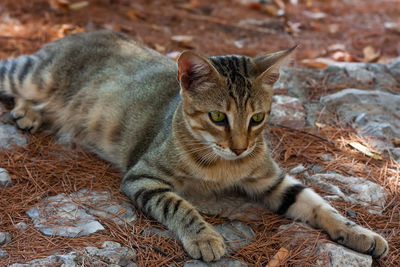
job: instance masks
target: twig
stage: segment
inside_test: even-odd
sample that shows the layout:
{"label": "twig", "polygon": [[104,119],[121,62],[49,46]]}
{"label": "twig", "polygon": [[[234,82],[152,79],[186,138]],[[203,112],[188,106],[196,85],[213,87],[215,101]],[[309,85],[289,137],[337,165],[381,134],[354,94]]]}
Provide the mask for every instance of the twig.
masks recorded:
{"label": "twig", "polygon": [[293,128],[279,124],[271,124],[269,125],[274,126],[290,130],[304,134],[309,135],[316,138],[320,139],[329,143],[336,146],[336,143],[333,141],[321,136],[314,134],[310,133],[306,131]]}

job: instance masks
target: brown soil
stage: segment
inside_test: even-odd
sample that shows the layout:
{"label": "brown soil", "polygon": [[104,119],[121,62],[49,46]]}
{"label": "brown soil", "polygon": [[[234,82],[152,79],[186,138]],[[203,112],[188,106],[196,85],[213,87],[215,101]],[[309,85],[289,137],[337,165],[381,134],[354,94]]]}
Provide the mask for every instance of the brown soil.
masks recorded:
{"label": "brown soil", "polygon": [[[379,61],[384,62],[400,55],[400,34],[384,30],[384,22],[399,22],[400,6],[398,2],[386,0],[323,1],[299,0],[297,7],[286,1],[273,1],[285,3],[285,15],[281,17],[268,15],[263,7],[256,5],[241,5],[235,1],[223,0],[162,1],[94,0],[86,7],[72,12],[62,8],[52,9],[46,0],[2,0],[0,4],[0,59],[34,52],[44,44],[73,32],[87,31],[100,28],[110,28],[128,33],[153,48],[163,53],[193,49],[206,55],[231,54],[244,54],[253,56],[261,53],[283,49],[299,44],[293,65],[302,67],[301,60],[329,56],[328,45],[343,44],[347,53],[351,55],[351,60],[364,61],[363,48],[370,45],[381,54]],[[37,258],[90,246],[100,246],[103,240],[113,240],[138,250],[138,265],[143,266],[160,266],[175,263],[181,267],[188,258],[177,241],[157,237],[144,237],[139,233],[149,226],[162,227],[140,213],[140,218],[134,226],[117,226],[111,221],[103,221],[107,226],[107,230],[82,238],[45,237],[35,229],[25,212],[44,197],[86,188],[94,190],[112,190],[117,198],[125,198],[119,192],[120,174],[107,163],[80,148],[68,150],[54,144],[54,138],[51,134],[41,133],[29,137],[28,148],[18,148],[0,153],[0,165],[8,170],[15,185],[8,189],[0,189],[0,230],[12,233],[12,242],[3,248],[10,254],[9,258],[0,260],[0,265],[27,261]],[[378,232],[386,237],[390,245],[390,254],[384,259],[376,261],[377,266],[400,266],[400,213],[399,164],[388,158],[378,161],[367,157],[348,146],[348,141],[355,140],[367,145],[369,140],[362,140],[350,130],[327,127],[313,133],[334,141],[335,145],[316,137],[288,129],[272,127],[270,132],[276,160],[287,169],[301,163],[307,167],[317,164],[346,175],[359,175],[385,186],[391,196],[382,216],[368,214],[366,208],[339,201],[332,202],[344,214],[350,209],[357,213],[356,222]],[[284,265],[312,264],[315,259],[310,251],[308,259],[300,252],[314,246],[316,238],[328,238],[319,231],[309,231],[310,238],[294,247],[289,246],[293,233],[278,231],[279,226],[290,221],[265,211],[261,211],[263,215],[263,220],[253,221],[244,219],[256,232],[255,242],[228,256],[260,266],[268,262],[281,247],[290,247],[290,254]],[[268,27],[239,24],[241,20],[251,18],[267,21]],[[313,20],[304,15],[304,11],[323,12],[327,15],[322,20]],[[185,43],[174,42],[171,37],[178,35],[188,35],[193,37],[192,41]],[[20,234],[13,226],[19,222],[25,222],[30,227]],[[326,153],[335,154],[335,160],[328,162],[321,161],[320,156]],[[225,218],[212,217],[207,220],[214,223],[224,222]],[[295,23],[300,23],[300,30],[296,31]]]}

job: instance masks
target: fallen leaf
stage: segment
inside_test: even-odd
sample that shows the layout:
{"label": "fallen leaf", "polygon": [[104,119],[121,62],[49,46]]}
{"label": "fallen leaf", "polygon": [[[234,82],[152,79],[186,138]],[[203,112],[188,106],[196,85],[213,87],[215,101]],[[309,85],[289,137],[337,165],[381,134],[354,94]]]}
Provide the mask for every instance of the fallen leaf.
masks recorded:
{"label": "fallen leaf", "polygon": [[367,62],[376,62],[379,58],[381,54],[379,50],[377,52],[372,46],[368,46],[363,49],[364,61]]}
{"label": "fallen leaf", "polygon": [[323,69],[328,66],[336,63],[337,62],[329,58],[316,58],[314,59],[303,59],[301,62],[305,65],[312,68],[319,69]]}
{"label": "fallen leaf", "polygon": [[271,261],[265,266],[268,267],[277,267],[283,265],[283,264],[286,260],[289,257],[290,253],[286,248],[281,247],[278,251],[273,257]]}
{"label": "fallen leaf", "polygon": [[168,53],[167,52],[166,56],[173,59],[174,61],[178,61],[177,60],[179,57],[181,53],[177,51],[172,52]]}
{"label": "fallen leaf", "polygon": [[274,17],[278,15],[278,9],[275,5],[269,4],[270,5],[266,5],[262,8],[265,13],[271,16],[275,16]]}
{"label": "fallen leaf", "polygon": [[382,156],[379,152],[366,147],[358,142],[353,142],[355,141],[351,142],[348,144],[357,150],[370,157],[378,160],[382,160]]}
{"label": "fallen leaf", "polygon": [[346,49],[345,45],[343,44],[338,43],[334,44],[328,46],[328,51],[330,52],[339,51],[337,50],[343,51],[347,50]]}
{"label": "fallen leaf", "polygon": [[279,8],[280,9],[284,10],[285,8],[285,3],[281,0],[273,0],[273,1]]}
{"label": "fallen leaf", "polygon": [[50,7],[54,10],[58,10],[62,9],[64,10],[68,9],[68,8],[70,4],[71,3],[67,0],[49,0]]}
{"label": "fallen leaf", "polygon": [[85,8],[86,7],[90,4],[89,3],[88,1],[81,1],[79,2],[73,3],[68,5],[69,10],[73,10],[74,11]]}
{"label": "fallen leaf", "polygon": [[301,31],[300,27],[302,26],[300,22],[294,22],[288,21],[287,24],[286,31],[290,33],[300,33]]}
{"label": "fallen leaf", "polygon": [[350,62],[354,61],[354,59],[348,52],[344,51],[335,51],[331,56],[332,59],[336,61],[343,62]]}
{"label": "fallen leaf", "polygon": [[394,146],[396,147],[400,147],[400,139],[396,138],[395,137],[392,141]]}
{"label": "fallen leaf", "polygon": [[159,44],[156,43],[154,46],[155,46],[155,50],[161,53],[165,52],[166,50],[165,46],[163,46]]}
{"label": "fallen leaf", "polygon": [[326,127],[326,124],[321,123],[317,122],[315,122],[315,126],[319,127],[317,128],[322,128]]}
{"label": "fallen leaf", "polygon": [[314,20],[321,20],[325,18],[326,16],[326,14],[322,12],[317,12],[303,11],[303,14],[307,17]]}
{"label": "fallen leaf", "polygon": [[400,34],[400,24],[392,22],[388,22],[384,23],[384,28],[389,31],[395,33]]}
{"label": "fallen leaf", "polygon": [[329,24],[328,27],[328,31],[332,34],[334,34],[338,32],[340,28],[340,25],[338,24],[333,23],[335,24]]}
{"label": "fallen leaf", "polygon": [[176,42],[181,45],[188,47],[192,47],[191,42],[193,41],[194,37],[189,35],[175,35],[177,36],[172,36],[171,39],[172,41]]}

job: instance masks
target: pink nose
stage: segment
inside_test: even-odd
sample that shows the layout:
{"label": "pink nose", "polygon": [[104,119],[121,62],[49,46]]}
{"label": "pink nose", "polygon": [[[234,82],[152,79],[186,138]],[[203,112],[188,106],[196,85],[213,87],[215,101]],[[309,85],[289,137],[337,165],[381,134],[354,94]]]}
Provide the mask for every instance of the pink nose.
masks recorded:
{"label": "pink nose", "polygon": [[247,150],[245,149],[230,149],[238,156],[244,152],[245,151]]}

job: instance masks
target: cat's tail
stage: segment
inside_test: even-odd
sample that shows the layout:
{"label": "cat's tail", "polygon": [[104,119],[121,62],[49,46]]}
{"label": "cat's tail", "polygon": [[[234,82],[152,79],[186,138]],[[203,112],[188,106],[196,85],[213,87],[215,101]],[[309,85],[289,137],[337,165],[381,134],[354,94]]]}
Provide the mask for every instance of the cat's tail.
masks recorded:
{"label": "cat's tail", "polygon": [[18,97],[24,99],[29,99],[34,100],[38,95],[38,91],[40,90],[39,85],[44,83],[43,74],[39,73],[40,71],[41,59],[36,55],[25,55],[15,58],[11,58],[4,60],[0,61],[0,95],[10,96],[14,97]]}

